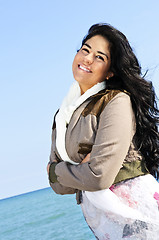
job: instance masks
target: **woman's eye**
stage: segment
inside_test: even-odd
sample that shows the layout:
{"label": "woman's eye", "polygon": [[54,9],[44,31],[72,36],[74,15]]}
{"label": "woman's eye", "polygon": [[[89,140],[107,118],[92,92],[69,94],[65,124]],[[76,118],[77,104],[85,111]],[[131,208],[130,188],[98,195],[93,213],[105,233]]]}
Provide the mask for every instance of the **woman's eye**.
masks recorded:
{"label": "woman's eye", "polygon": [[83,50],[84,52],[89,53],[89,50],[86,48],[82,48],[82,52]]}
{"label": "woman's eye", "polygon": [[104,61],[104,58],[102,56],[98,55],[96,57],[101,60]]}

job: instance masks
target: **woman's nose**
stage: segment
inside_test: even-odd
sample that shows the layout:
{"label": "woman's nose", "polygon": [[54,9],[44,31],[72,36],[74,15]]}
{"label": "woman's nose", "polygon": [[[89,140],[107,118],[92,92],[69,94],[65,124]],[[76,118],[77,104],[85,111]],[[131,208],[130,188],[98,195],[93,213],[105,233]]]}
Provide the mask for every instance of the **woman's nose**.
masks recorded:
{"label": "woman's nose", "polygon": [[91,53],[87,54],[84,58],[84,62],[88,64],[92,64],[94,60],[94,58],[93,53]]}

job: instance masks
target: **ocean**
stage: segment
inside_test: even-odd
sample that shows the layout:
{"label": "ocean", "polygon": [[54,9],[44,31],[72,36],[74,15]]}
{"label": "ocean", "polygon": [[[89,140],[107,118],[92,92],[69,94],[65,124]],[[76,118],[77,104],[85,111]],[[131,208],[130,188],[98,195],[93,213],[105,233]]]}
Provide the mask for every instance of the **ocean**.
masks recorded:
{"label": "ocean", "polygon": [[87,225],[84,219],[80,206],[76,204],[75,195],[65,195],[63,196],[55,194],[51,188],[44,189],[32,192],[1,200],[0,201],[0,240],[91,240],[96,239]]}

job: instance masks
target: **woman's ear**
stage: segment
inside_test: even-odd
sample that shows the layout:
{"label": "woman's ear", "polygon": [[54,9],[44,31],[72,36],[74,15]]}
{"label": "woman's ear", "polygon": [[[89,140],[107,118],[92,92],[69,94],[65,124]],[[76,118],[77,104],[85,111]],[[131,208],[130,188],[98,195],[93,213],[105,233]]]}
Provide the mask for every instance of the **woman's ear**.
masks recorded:
{"label": "woman's ear", "polygon": [[112,72],[108,72],[107,77],[106,75],[106,80],[110,80],[108,79],[114,76],[114,73]]}

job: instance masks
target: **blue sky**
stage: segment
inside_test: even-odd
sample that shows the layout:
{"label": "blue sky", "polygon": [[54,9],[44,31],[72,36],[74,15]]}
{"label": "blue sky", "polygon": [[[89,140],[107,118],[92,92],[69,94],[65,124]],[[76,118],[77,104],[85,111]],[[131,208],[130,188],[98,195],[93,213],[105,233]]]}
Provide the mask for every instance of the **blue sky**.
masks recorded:
{"label": "blue sky", "polygon": [[143,73],[149,68],[147,79],[152,81],[155,87],[157,95],[159,96],[159,33],[158,29],[159,17],[158,11],[159,7],[159,0],[153,0],[149,1],[143,0],[136,0],[132,1],[122,0],[117,1],[98,0],[77,1],[71,0],[64,1],[52,0],[0,0],[0,199],[31,191],[49,186],[47,178],[46,169],[50,151],[51,139],[51,129],[53,116],[59,106],[69,87],[73,80],[72,73],[72,61],[77,49],[79,48],[83,37],[91,25],[98,22],[105,22],[109,23],[123,32],[127,37],[136,54],[143,69]]}

